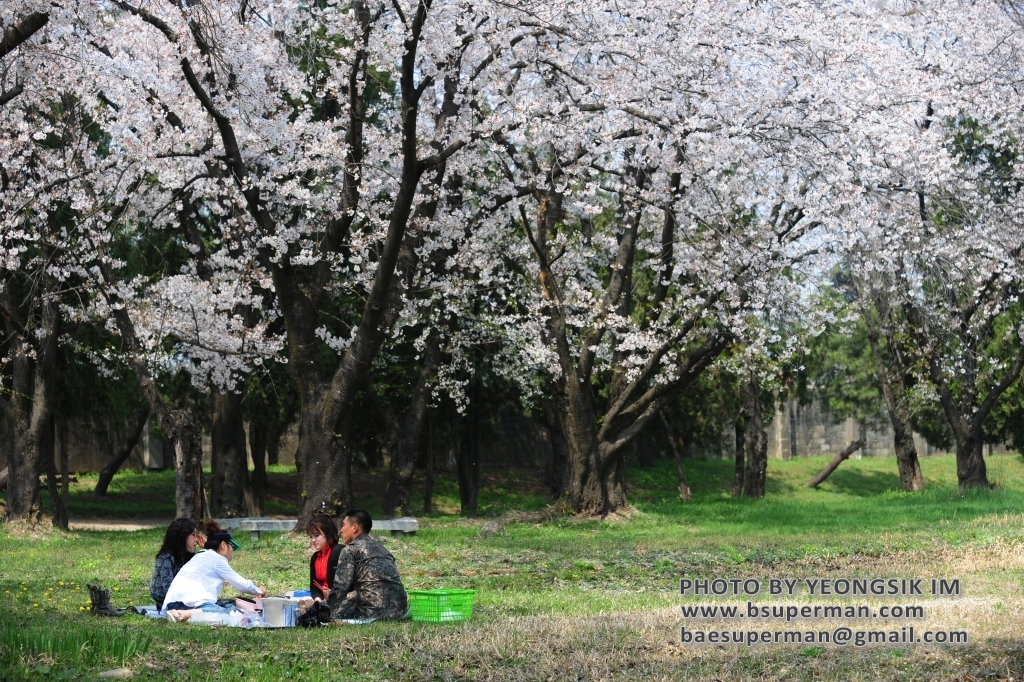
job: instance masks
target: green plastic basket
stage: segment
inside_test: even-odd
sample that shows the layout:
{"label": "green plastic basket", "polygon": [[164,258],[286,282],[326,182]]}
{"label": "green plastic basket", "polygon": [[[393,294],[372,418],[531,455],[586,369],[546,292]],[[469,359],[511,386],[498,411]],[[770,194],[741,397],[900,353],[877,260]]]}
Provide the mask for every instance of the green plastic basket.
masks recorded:
{"label": "green plastic basket", "polygon": [[408,590],[409,603],[413,621],[426,622],[454,622],[467,620],[471,619],[475,590],[465,589],[435,589],[433,590]]}

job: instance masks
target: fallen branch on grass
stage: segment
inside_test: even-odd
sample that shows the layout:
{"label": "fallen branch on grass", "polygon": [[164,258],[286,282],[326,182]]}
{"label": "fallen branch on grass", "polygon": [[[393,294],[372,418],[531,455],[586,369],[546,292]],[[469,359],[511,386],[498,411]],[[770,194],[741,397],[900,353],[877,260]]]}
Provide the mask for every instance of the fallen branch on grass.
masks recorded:
{"label": "fallen branch on grass", "polygon": [[827,479],[840,465],[844,461],[849,458],[852,454],[865,445],[865,441],[862,438],[852,442],[842,451],[836,455],[833,459],[816,477],[805,485],[809,488],[815,488]]}

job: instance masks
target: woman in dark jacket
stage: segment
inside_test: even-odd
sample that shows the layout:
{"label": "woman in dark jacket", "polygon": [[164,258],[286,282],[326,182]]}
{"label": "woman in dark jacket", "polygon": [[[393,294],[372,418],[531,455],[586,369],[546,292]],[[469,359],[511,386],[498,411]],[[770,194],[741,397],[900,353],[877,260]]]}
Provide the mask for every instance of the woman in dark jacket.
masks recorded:
{"label": "woman in dark jacket", "polygon": [[165,533],[163,543],[156,556],[156,562],[149,586],[151,596],[159,610],[162,604],[171,583],[184,564],[192,558],[197,545],[203,545],[205,539],[190,519],[180,518],[172,522]]}
{"label": "woman in dark jacket", "polygon": [[326,600],[333,585],[335,571],[341,549],[337,527],[331,518],[325,515],[317,515],[312,518],[307,525],[307,530],[314,553],[310,560],[310,588],[311,596],[316,600]]}

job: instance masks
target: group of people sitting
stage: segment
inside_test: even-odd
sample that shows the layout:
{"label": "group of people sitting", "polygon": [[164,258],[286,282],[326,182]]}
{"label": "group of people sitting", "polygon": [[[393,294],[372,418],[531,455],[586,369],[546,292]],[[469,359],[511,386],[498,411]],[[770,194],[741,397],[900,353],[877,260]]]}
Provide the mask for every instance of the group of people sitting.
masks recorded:
{"label": "group of people sitting", "polygon": [[[310,562],[310,593],[315,602],[327,603],[332,621],[398,619],[407,617],[408,599],[393,556],[369,534],[372,528],[372,519],[365,510],[350,510],[343,516],[340,532],[333,519],[325,515],[314,516],[306,526],[313,552]],[[268,591],[236,573],[229,564],[239,544],[212,519],[204,524],[205,533],[200,531],[192,521],[182,518],[174,521],[166,531],[156,562],[150,584],[150,593],[156,604],[170,621],[187,621],[198,611],[229,613],[234,607],[234,600],[220,600],[220,592],[226,582],[242,593],[264,597]]]}

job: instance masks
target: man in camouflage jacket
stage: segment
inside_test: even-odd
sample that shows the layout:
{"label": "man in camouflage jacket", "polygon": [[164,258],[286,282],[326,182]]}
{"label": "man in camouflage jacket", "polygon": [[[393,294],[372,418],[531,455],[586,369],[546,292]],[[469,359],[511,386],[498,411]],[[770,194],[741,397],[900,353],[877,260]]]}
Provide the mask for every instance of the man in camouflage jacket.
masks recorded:
{"label": "man in camouflage jacket", "polygon": [[341,536],[344,546],[339,556],[333,584],[328,599],[332,620],[357,619],[400,619],[406,616],[408,609],[407,595],[398,573],[394,557],[378,542],[368,535],[372,527],[371,515],[362,510],[353,510],[346,513],[341,528]]}

